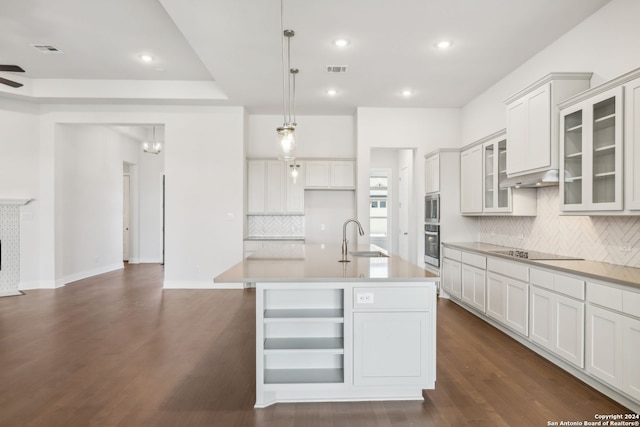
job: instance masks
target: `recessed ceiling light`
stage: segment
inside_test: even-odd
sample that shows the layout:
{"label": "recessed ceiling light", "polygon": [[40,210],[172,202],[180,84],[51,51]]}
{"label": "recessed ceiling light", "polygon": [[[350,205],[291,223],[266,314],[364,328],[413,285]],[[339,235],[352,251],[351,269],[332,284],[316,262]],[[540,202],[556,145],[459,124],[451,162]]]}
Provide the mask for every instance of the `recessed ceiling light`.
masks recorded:
{"label": "recessed ceiling light", "polygon": [[445,50],[451,47],[453,43],[452,41],[448,40],[442,40],[438,42],[435,45],[438,49]]}
{"label": "recessed ceiling light", "polygon": [[413,95],[413,91],[408,89],[406,89],[401,92],[402,96],[407,97]]}
{"label": "recessed ceiling light", "polygon": [[326,92],[327,95],[332,96],[336,96],[338,92],[337,91],[336,89],[328,89]]}
{"label": "recessed ceiling light", "polygon": [[338,47],[346,47],[351,42],[347,39],[339,38],[340,39],[335,39],[333,42],[334,45]]}
{"label": "recessed ceiling light", "polygon": [[143,54],[139,56],[140,60],[146,63],[152,62],[154,60],[153,56],[147,54]]}

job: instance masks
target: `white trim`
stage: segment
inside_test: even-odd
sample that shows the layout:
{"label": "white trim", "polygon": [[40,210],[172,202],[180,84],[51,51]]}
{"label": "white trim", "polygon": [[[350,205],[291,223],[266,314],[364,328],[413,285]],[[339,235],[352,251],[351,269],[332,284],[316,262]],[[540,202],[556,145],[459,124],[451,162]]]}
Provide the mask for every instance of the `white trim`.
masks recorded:
{"label": "white trim", "polygon": [[20,282],[18,288],[19,290],[23,291],[27,290],[50,289],[55,289],[64,286],[64,284],[58,284],[54,281],[32,281],[28,282]]}
{"label": "white trim", "polygon": [[33,200],[34,199],[27,198],[21,199],[23,198],[10,199],[6,199],[0,198],[0,205],[18,205],[20,206],[28,204],[29,202]]}
{"label": "white trim", "polygon": [[0,292],[0,298],[3,297],[18,296],[22,295],[22,293],[18,291],[14,290],[10,290],[8,291]]}
{"label": "white trim", "polygon": [[213,281],[166,281],[166,279],[163,283],[163,289],[244,289],[244,283],[213,283]]}
{"label": "white trim", "polygon": [[124,263],[122,262],[109,265],[100,267],[90,270],[81,271],[58,279],[56,281],[56,287],[64,286],[66,284],[84,279],[124,268]]}

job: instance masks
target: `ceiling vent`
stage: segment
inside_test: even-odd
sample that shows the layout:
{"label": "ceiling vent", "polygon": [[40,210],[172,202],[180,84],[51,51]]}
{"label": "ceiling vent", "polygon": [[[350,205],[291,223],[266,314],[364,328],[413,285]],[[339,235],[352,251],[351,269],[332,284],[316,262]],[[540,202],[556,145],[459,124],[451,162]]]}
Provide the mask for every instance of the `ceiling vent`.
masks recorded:
{"label": "ceiling vent", "polygon": [[51,45],[36,44],[32,44],[31,46],[40,51],[44,53],[53,54],[59,54],[63,53],[62,51],[55,47]]}
{"label": "ceiling vent", "polygon": [[347,71],[347,66],[333,65],[327,65],[327,72],[332,73],[343,73]]}

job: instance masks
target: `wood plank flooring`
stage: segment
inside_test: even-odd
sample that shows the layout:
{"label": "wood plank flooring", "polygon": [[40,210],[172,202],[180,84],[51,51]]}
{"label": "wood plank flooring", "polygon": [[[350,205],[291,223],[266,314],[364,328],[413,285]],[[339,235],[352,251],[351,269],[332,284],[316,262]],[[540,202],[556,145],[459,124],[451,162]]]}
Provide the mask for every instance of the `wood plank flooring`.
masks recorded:
{"label": "wood plank flooring", "polygon": [[28,291],[24,296],[0,298],[0,426],[155,426],[263,426],[267,427],[360,426],[548,426],[547,421],[593,421],[595,413],[610,414],[630,412],[451,302],[441,299],[438,304],[437,389],[424,392],[424,402],[385,402],[278,404],[262,410],[253,409],[255,398],[255,293],[251,290],[162,290],[163,269],[158,265],[131,265],[121,270],[70,284],[57,290]]}

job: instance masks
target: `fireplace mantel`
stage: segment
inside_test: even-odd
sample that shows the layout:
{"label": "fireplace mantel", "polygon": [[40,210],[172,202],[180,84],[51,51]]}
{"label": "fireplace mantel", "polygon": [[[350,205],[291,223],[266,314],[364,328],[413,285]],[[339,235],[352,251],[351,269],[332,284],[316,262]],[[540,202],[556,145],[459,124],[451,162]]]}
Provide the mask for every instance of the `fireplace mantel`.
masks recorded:
{"label": "fireplace mantel", "polygon": [[26,198],[0,198],[0,205],[13,205],[22,206],[27,204],[33,200],[34,199]]}

